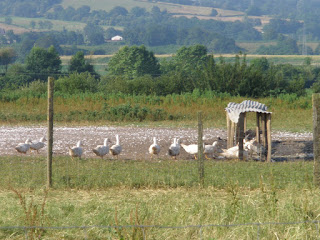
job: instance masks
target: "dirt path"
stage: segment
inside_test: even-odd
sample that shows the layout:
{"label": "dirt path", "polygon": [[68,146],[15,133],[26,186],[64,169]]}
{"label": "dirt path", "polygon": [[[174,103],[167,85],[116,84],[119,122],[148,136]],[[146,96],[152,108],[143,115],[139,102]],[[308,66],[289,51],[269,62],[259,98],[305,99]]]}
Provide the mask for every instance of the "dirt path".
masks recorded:
{"label": "dirt path", "polygon": [[[68,155],[68,146],[74,146],[78,140],[83,140],[84,144],[84,158],[96,157],[91,149],[99,144],[103,144],[103,140],[107,137],[115,144],[115,134],[120,135],[120,142],[123,147],[123,151],[120,158],[125,159],[149,159],[148,148],[152,142],[152,138],[156,137],[162,148],[160,155],[161,158],[168,158],[167,150],[173,138],[177,137],[183,140],[186,144],[197,143],[197,129],[189,128],[157,128],[128,126],[126,127],[102,126],[87,126],[83,127],[54,127],[54,143],[53,150],[55,155]],[[312,159],[312,133],[299,133],[277,132],[272,132],[272,158],[278,160],[307,159]],[[28,138],[34,140],[38,140],[43,136],[47,135],[46,127],[42,126],[36,127],[18,127],[2,126],[0,129],[0,155],[16,155],[18,154],[14,148],[18,143],[23,142]],[[226,130],[209,128],[204,130],[205,142],[210,145],[219,135],[224,141],[224,147],[226,147]],[[185,159],[192,159],[188,154],[182,151],[180,158]],[[39,152],[43,155],[46,155],[46,147]]]}

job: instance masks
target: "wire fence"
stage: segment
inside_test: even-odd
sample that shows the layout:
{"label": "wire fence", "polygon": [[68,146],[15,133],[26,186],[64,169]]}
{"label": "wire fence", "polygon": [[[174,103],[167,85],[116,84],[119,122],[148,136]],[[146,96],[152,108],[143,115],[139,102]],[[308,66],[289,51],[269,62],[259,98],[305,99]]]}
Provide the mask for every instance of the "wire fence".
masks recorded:
{"label": "wire fence", "polygon": [[[82,160],[72,160],[68,157],[62,156],[57,156],[53,158],[53,168],[52,180],[54,188],[63,189],[67,188],[88,189],[106,188],[124,186],[131,188],[150,187],[154,188],[171,187],[199,187],[201,182],[199,175],[199,165],[197,161],[191,160],[183,160],[175,161],[168,159],[142,160],[110,160],[93,158]],[[235,185],[242,187],[253,189],[260,188],[261,182],[269,186],[273,186],[278,189],[283,189],[287,186],[293,184],[299,188],[308,188],[313,186],[313,162],[307,161],[270,164],[256,162],[212,161],[204,161],[204,176],[203,183],[204,187],[209,187],[224,188]],[[47,179],[47,162],[45,157],[22,157],[18,158],[9,156],[0,158],[0,187],[8,187],[9,185],[13,187],[36,188],[46,185]]]}
{"label": "wire fence", "polygon": [[[117,225],[99,226],[100,225],[84,226],[5,226],[0,226],[0,231],[8,231],[15,232],[16,235],[24,236],[24,239],[33,239],[34,236],[39,237],[57,237],[57,233],[61,232],[72,231],[72,230],[77,232],[77,239],[83,239],[87,240],[93,237],[98,237],[98,234],[105,239],[114,239],[114,237],[120,237],[120,239],[141,239],[145,240],[150,239],[163,239],[158,231],[154,233],[151,232],[152,229],[168,231],[172,230],[176,230],[180,231],[186,229],[192,229],[197,231],[196,235],[193,231],[192,239],[198,239],[202,240],[207,239],[231,239],[224,230],[225,235],[221,236],[221,234],[210,233],[206,233],[206,229],[217,229],[221,228],[226,229],[231,232],[236,228],[251,228],[250,234],[248,235],[248,239],[266,239],[266,237],[272,235],[272,230],[264,229],[270,226],[284,226],[283,232],[288,231],[288,225],[292,233],[291,238],[289,233],[287,236],[291,239],[299,239],[298,236],[294,237],[294,232],[293,225],[306,225],[309,227],[305,233],[299,236],[306,239],[320,239],[319,225],[320,221],[300,221],[296,222],[276,222],[232,224],[210,224],[196,225],[174,226],[148,225],[125,225],[121,226]],[[122,232],[126,229],[140,231],[140,233],[136,233],[136,235],[131,235],[130,238],[121,238],[126,236],[126,234]],[[104,233],[90,232],[92,230],[107,230],[107,234]],[[299,227],[295,230],[300,231]],[[279,236],[282,232],[278,232]],[[113,232],[110,230],[116,230]]]}

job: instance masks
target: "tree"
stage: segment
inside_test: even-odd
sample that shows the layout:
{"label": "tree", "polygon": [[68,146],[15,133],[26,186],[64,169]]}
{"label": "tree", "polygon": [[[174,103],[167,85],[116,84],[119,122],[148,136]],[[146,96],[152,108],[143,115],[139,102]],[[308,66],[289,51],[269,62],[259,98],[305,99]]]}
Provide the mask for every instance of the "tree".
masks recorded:
{"label": "tree", "polygon": [[5,49],[0,49],[0,65],[3,65],[5,68],[5,72],[7,72],[8,66],[9,64],[14,62],[16,57],[16,53],[14,49],[12,48],[3,48]]}
{"label": "tree", "polygon": [[98,45],[104,43],[104,36],[102,27],[96,25],[92,23],[88,23],[84,28],[84,34],[87,39],[91,45]]}
{"label": "tree", "polygon": [[143,8],[136,6],[137,7],[133,7],[130,11],[130,14],[134,16],[135,17],[140,17],[145,15],[146,14],[146,10],[147,9]]}
{"label": "tree", "polygon": [[114,7],[114,8],[110,10],[109,15],[114,17],[119,16],[126,16],[128,13],[127,9],[123,7],[118,6]]}
{"label": "tree", "polygon": [[114,75],[122,75],[128,78],[132,78],[148,74],[152,75],[156,75],[160,74],[160,66],[157,60],[152,52],[147,50],[145,46],[141,45],[140,47],[134,46],[130,47],[126,46],[120,49],[110,60],[108,66],[108,70],[109,74]]}
{"label": "tree", "polygon": [[202,72],[208,59],[207,52],[207,48],[202,45],[195,45],[190,47],[181,47],[177,52],[176,56],[173,57],[172,62],[176,67],[175,72],[177,76],[177,79],[180,79],[181,91],[188,92],[192,92],[196,88],[200,88],[203,84],[199,73]]}
{"label": "tree", "polygon": [[211,16],[215,17],[216,15],[217,17],[218,13],[216,9],[212,8],[210,15]]}
{"label": "tree", "polygon": [[56,76],[60,74],[61,68],[61,61],[59,55],[53,46],[51,46],[48,50],[38,47],[33,47],[29,54],[27,56],[25,61],[27,73],[28,71],[33,80],[35,80],[39,79],[43,81],[47,80],[48,76]]}
{"label": "tree", "polygon": [[47,49],[51,46],[53,46],[57,51],[61,53],[62,51],[62,50],[58,42],[58,41],[54,35],[50,34],[45,34],[47,35],[40,36],[35,42],[35,46],[36,46]]}
{"label": "tree", "polygon": [[187,47],[182,47],[178,50],[176,55],[173,59],[179,68],[184,69],[188,71],[203,66],[203,65],[207,60],[207,49],[205,46],[201,45],[193,45],[195,46]]}
{"label": "tree", "polygon": [[74,56],[72,56],[68,70],[70,72],[75,72],[79,73],[84,72],[88,72],[94,75],[96,74],[94,70],[94,69],[93,65],[85,61],[84,54],[82,51],[78,51]]}
{"label": "tree", "polygon": [[5,76],[1,79],[3,81],[0,81],[0,89],[3,88],[11,90],[11,89],[14,90],[29,83],[30,81],[30,76],[25,74],[26,70],[24,66],[21,64],[12,64],[8,69],[8,70]]}

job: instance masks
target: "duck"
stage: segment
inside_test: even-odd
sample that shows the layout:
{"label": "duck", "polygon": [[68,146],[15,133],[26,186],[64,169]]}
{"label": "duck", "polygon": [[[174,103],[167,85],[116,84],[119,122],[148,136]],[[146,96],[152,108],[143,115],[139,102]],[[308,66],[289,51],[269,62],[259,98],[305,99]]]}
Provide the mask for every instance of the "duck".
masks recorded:
{"label": "duck", "polygon": [[168,153],[172,158],[176,159],[176,158],[180,153],[180,143],[179,139],[175,138],[174,138],[173,142],[169,147]]}
{"label": "duck", "polygon": [[81,140],[77,142],[77,145],[71,148],[69,146],[69,154],[71,157],[73,161],[74,157],[79,157],[80,160],[83,152],[83,150],[81,146],[83,145]]}
{"label": "duck", "polygon": [[36,150],[39,155],[39,150],[45,146],[44,141],[45,143],[46,139],[45,137],[41,137],[39,141],[34,143],[32,142],[30,146],[31,151],[32,150]]}
{"label": "duck", "polygon": [[99,145],[97,146],[93,149],[92,150],[97,156],[101,157],[102,160],[103,158],[107,153],[108,155],[109,150],[109,146],[108,145],[109,140],[110,139],[106,138],[104,140],[104,145]]}
{"label": "duck", "polygon": [[161,149],[160,145],[157,144],[157,141],[155,136],[153,139],[153,144],[151,144],[149,148],[149,152],[151,155],[152,158],[154,155],[158,155],[159,154]]}
{"label": "duck", "polygon": [[205,156],[206,159],[209,159],[208,155],[210,155],[214,156],[220,149],[220,141],[223,140],[219,137],[218,136],[218,140],[214,141],[212,145],[206,145],[204,146],[204,150],[203,152]]}
{"label": "duck", "polygon": [[117,156],[117,159],[122,150],[122,146],[120,144],[119,135],[116,135],[116,144],[112,145],[109,150],[109,153],[113,155],[113,156]]}
{"label": "duck", "polygon": [[29,138],[24,142],[26,143],[20,143],[14,148],[20,153],[26,154],[27,152],[30,148],[30,146],[32,142],[30,138]]}

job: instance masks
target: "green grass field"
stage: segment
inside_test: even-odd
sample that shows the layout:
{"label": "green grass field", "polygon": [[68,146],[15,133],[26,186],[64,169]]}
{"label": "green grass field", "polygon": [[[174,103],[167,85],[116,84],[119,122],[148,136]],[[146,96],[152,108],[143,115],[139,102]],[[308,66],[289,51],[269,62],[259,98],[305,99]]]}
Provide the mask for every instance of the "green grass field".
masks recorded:
{"label": "green grass field", "polygon": [[[288,162],[272,164],[252,162],[227,162],[205,161],[205,188],[199,187],[198,168],[197,162],[185,160],[177,161],[163,159],[159,161],[123,161],[92,159],[72,162],[68,157],[54,157],[53,189],[46,194],[42,190],[45,185],[45,157],[0,157],[0,171],[1,175],[0,186],[0,207],[2,211],[0,218],[0,226],[30,226],[61,227],[61,229],[30,229],[27,233],[22,229],[0,228],[0,238],[5,239],[20,239],[28,235],[28,239],[40,236],[44,239],[64,238],[69,239],[89,238],[100,239],[142,239],[144,233],[147,239],[200,239],[200,231],[197,227],[169,228],[151,227],[143,230],[139,227],[115,228],[92,227],[82,231],[80,226],[149,225],[172,227],[213,224],[220,225],[251,223],[292,222],[316,221],[320,212],[318,205],[320,198],[320,192],[313,184],[313,162]],[[268,224],[259,226],[259,239],[273,239],[276,233],[280,239],[313,239],[319,234],[318,224],[304,223],[286,225]],[[257,239],[257,225],[217,227],[205,227],[201,229],[201,239]],[[62,227],[78,226],[78,228],[62,228]]]}

